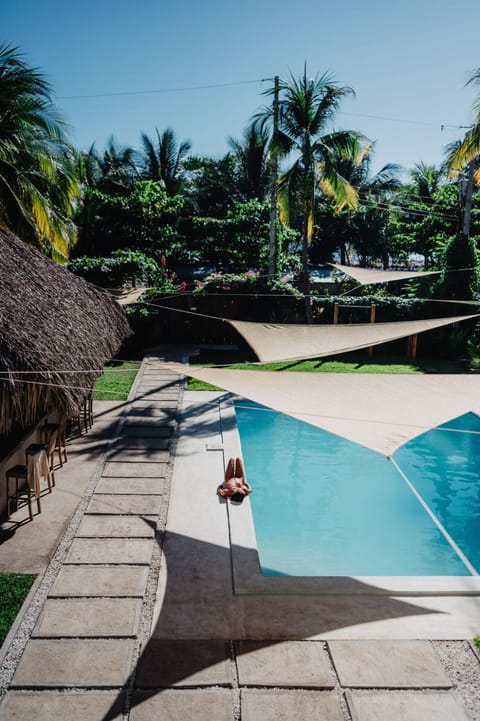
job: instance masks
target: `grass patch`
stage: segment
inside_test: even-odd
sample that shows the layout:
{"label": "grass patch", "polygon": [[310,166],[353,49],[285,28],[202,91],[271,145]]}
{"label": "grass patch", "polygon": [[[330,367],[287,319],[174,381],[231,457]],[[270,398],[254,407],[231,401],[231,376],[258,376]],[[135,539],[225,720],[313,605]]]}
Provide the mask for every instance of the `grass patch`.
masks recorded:
{"label": "grass patch", "polygon": [[134,381],[140,366],[140,361],[129,361],[117,364],[112,363],[105,366],[103,375],[99,376],[95,384],[94,395],[94,400],[127,400],[130,389]]}
{"label": "grass patch", "polygon": [[25,599],[36,577],[37,576],[33,575],[6,573],[8,574],[0,574],[0,645],[4,641]]}
{"label": "grass patch", "polygon": [[[231,369],[266,371],[299,372],[393,374],[455,373],[465,372],[465,368],[460,364],[453,361],[428,359],[424,360],[409,361],[398,357],[385,357],[379,356],[369,361],[364,354],[346,354],[341,361],[337,357],[331,358],[322,358],[294,361],[287,361],[268,363],[258,365],[241,359],[240,351],[208,351],[190,359],[191,366],[200,365],[204,366],[223,365]],[[221,390],[199,380],[190,378],[188,384],[188,390]]]}
{"label": "grass patch", "polygon": [[474,644],[479,648],[480,648],[480,636],[478,636],[473,639]]}

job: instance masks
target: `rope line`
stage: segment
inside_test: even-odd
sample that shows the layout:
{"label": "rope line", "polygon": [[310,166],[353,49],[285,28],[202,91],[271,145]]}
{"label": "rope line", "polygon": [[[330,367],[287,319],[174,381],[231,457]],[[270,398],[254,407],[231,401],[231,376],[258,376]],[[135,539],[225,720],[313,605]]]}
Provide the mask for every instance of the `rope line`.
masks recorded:
{"label": "rope line", "polygon": [[399,473],[411,491],[415,496],[432,520],[446,540],[463,564],[474,577],[480,575],[468,559],[459,547],[438,518],[408,478],[394,459],[390,458],[392,463]]}

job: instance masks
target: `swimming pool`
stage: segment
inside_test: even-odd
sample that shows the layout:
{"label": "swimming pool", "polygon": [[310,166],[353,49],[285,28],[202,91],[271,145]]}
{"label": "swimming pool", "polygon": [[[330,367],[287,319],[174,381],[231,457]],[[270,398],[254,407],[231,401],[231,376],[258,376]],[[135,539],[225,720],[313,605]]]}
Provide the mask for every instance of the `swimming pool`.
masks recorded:
{"label": "swimming pool", "polygon": [[[480,418],[472,413],[444,425],[449,430],[435,429],[412,440],[394,454],[394,463],[377,453],[347,440],[243,399],[234,404],[247,476],[255,491],[250,497],[262,574],[271,576],[469,576],[480,566],[480,434],[461,432],[467,430],[480,432]],[[420,495],[430,512],[425,509],[416,493]]]}

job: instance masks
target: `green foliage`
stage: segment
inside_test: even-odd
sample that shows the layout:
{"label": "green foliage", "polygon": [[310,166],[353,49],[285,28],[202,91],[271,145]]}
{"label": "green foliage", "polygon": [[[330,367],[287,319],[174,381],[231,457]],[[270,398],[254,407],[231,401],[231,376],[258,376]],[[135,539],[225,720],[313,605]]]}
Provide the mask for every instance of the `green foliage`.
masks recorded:
{"label": "green foliage", "polygon": [[43,252],[60,262],[64,263],[77,239],[77,230],[72,220],[75,206],[80,195],[80,189],[75,170],[72,153],[67,141],[65,124],[53,104],[50,85],[37,70],[28,66],[17,49],[0,42],[0,226],[14,232],[24,240],[40,247]]}
{"label": "green foliage", "polygon": [[118,194],[108,194],[96,188],[88,188],[79,221],[81,227],[79,248],[87,255],[96,255],[100,252],[107,255],[120,248],[134,248],[158,259],[163,255],[169,257],[173,255],[178,244],[177,226],[186,201],[179,195],[171,197],[162,189],[160,182],[151,180],[137,181]]}
{"label": "green foliage", "polygon": [[3,643],[36,577],[35,575],[14,574],[14,573],[0,574],[0,645]]}
{"label": "green foliage", "polygon": [[[230,268],[240,271],[252,268],[266,268],[268,264],[268,247],[270,223],[270,208],[268,203],[263,203],[255,198],[244,202],[234,201],[223,218],[213,217],[193,217],[192,222],[192,233],[196,238],[194,247],[204,262],[217,267]],[[282,249],[281,258],[281,266],[291,265],[287,249],[291,242],[297,237],[296,233],[280,223],[278,229],[278,243]]]}
{"label": "green foliage", "polygon": [[339,323],[365,323],[369,321],[369,306],[374,303],[376,307],[376,322],[384,322],[410,320],[428,316],[427,309],[427,301],[421,299],[369,294],[362,296],[330,296],[317,299],[315,304],[318,311],[322,307],[321,322],[331,323],[333,318],[333,307],[335,303],[341,304]]}
{"label": "green foliage", "polygon": [[425,269],[440,268],[442,253],[446,243],[456,234],[460,217],[459,210],[458,190],[456,184],[452,183],[440,184],[439,180],[431,186],[429,194],[425,195],[427,178],[423,179],[418,175],[416,184],[404,186],[395,200],[398,210],[394,212],[390,220],[390,233],[392,237],[392,248],[397,256],[405,256],[409,253],[419,253],[425,257]]}
{"label": "green foliage", "polygon": [[297,298],[302,298],[303,294],[291,284],[285,281],[273,279],[259,275],[251,271],[244,273],[213,273],[204,280],[196,283],[195,293],[215,293],[254,294],[278,294],[291,295]]}
{"label": "green foliage", "polygon": [[120,287],[128,280],[136,279],[143,280],[147,285],[155,283],[160,275],[160,268],[155,260],[138,251],[128,249],[112,251],[112,256],[107,258],[97,257],[92,258],[85,256],[76,259],[69,262],[68,269],[77,275],[84,277],[87,281],[103,287]]}
{"label": "green foliage", "polygon": [[446,245],[442,258],[443,262],[444,272],[440,282],[439,292],[442,297],[450,299],[469,300],[473,299],[477,296],[479,279],[478,270],[478,253],[474,239],[466,236],[462,233],[457,233]]}

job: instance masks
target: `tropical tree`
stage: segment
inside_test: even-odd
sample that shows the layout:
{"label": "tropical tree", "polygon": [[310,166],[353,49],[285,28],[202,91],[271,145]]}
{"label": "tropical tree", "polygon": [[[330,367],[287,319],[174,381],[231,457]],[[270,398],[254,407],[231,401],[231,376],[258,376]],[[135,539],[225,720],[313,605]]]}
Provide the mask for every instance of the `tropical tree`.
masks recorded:
{"label": "tropical tree", "polygon": [[410,173],[410,182],[402,186],[394,200],[391,227],[397,249],[403,254],[416,253],[423,255],[425,269],[438,266],[446,243],[457,233],[460,220],[458,194],[455,184],[446,180],[444,169],[418,162]]}
{"label": "tropical tree", "polygon": [[[467,165],[466,180],[462,201],[464,205],[463,228],[462,232],[468,236],[470,231],[473,189],[475,185],[480,187],[480,91],[473,104],[475,115],[474,123],[467,132],[461,142],[451,147],[446,163],[453,177],[462,173]],[[480,68],[476,68],[466,85],[475,84],[480,88]]]}
{"label": "tropical tree", "polygon": [[[376,174],[371,174],[372,153],[373,147],[365,146],[361,152],[360,157],[350,157],[344,155],[336,160],[336,168],[339,175],[351,184],[356,190],[359,202],[355,208],[347,207],[337,210],[329,204],[328,197],[321,200],[318,206],[320,213],[316,221],[316,232],[310,254],[320,256],[322,260],[330,260],[329,255],[322,250],[324,243],[327,251],[339,250],[342,264],[346,262],[347,245],[354,249],[360,258],[360,264],[366,264],[367,260],[381,258],[384,266],[388,266],[389,246],[387,229],[390,216],[390,205],[393,195],[400,185],[399,175],[400,167],[395,164],[386,164]],[[327,238],[329,232],[334,234],[336,243]]]}
{"label": "tropical tree", "polygon": [[[463,170],[465,166],[476,160],[480,155],[480,91],[478,96],[473,103],[473,109],[476,115],[474,122],[470,129],[466,133],[463,140],[455,147],[451,151],[447,159],[447,165],[453,174],[457,174]],[[467,82],[467,85],[472,84],[476,85],[480,88],[480,68],[477,68]],[[476,184],[480,186],[480,165],[476,170],[474,179]]]}
{"label": "tropical tree", "polygon": [[76,241],[76,228],[72,217],[80,191],[75,168],[74,154],[67,142],[65,124],[52,102],[50,85],[37,70],[27,65],[18,49],[0,43],[0,224],[14,232],[26,241],[36,244],[47,254],[58,260],[65,260]]}
{"label": "tropical tree", "polygon": [[142,167],[142,175],[143,179],[160,181],[166,193],[171,196],[181,193],[184,186],[183,162],[191,149],[191,144],[188,140],[177,144],[174,132],[171,128],[167,128],[161,135],[156,127],[156,142],[142,132],[142,141],[144,149],[144,154],[141,161]]}
{"label": "tropical tree", "polygon": [[89,153],[94,152],[98,168],[98,175],[96,183],[96,187],[105,192],[125,194],[125,191],[131,188],[135,179],[141,178],[135,163],[135,151],[131,147],[118,145],[112,135],[108,141],[105,150],[100,154],[96,154],[92,146]]}
{"label": "tropical tree", "polygon": [[[284,198],[291,199],[297,195],[301,200],[302,270],[302,285],[306,298],[305,306],[307,322],[311,322],[312,316],[309,295],[308,249],[313,233],[315,198],[318,187],[330,198],[336,209],[353,208],[358,204],[358,194],[355,189],[337,170],[339,157],[350,157],[356,164],[361,162],[366,139],[360,133],[353,131],[327,131],[343,98],[353,93],[352,88],[337,85],[331,76],[324,74],[309,80],[305,65],[303,75],[296,79],[292,74],[287,80],[279,79],[277,147],[280,155],[287,159],[292,153],[297,156],[293,163],[280,179],[280,192]],[[255,116],[256,122],[273,124],[274,108],[266,107]],[[274,95],[276,88],[270,88],[265,94]]]}
{"label": "tropical tree", "polygon": [[263,202],[269,190],[271,170],[269,155],[269,147],[270,135],[266,127],[262,127],[256,123],[252,123],[245,129],[242,140],[229,138],[229,144],[237,165],[236,172],[236,183],[239,194],[242,200],[257,199]]}

